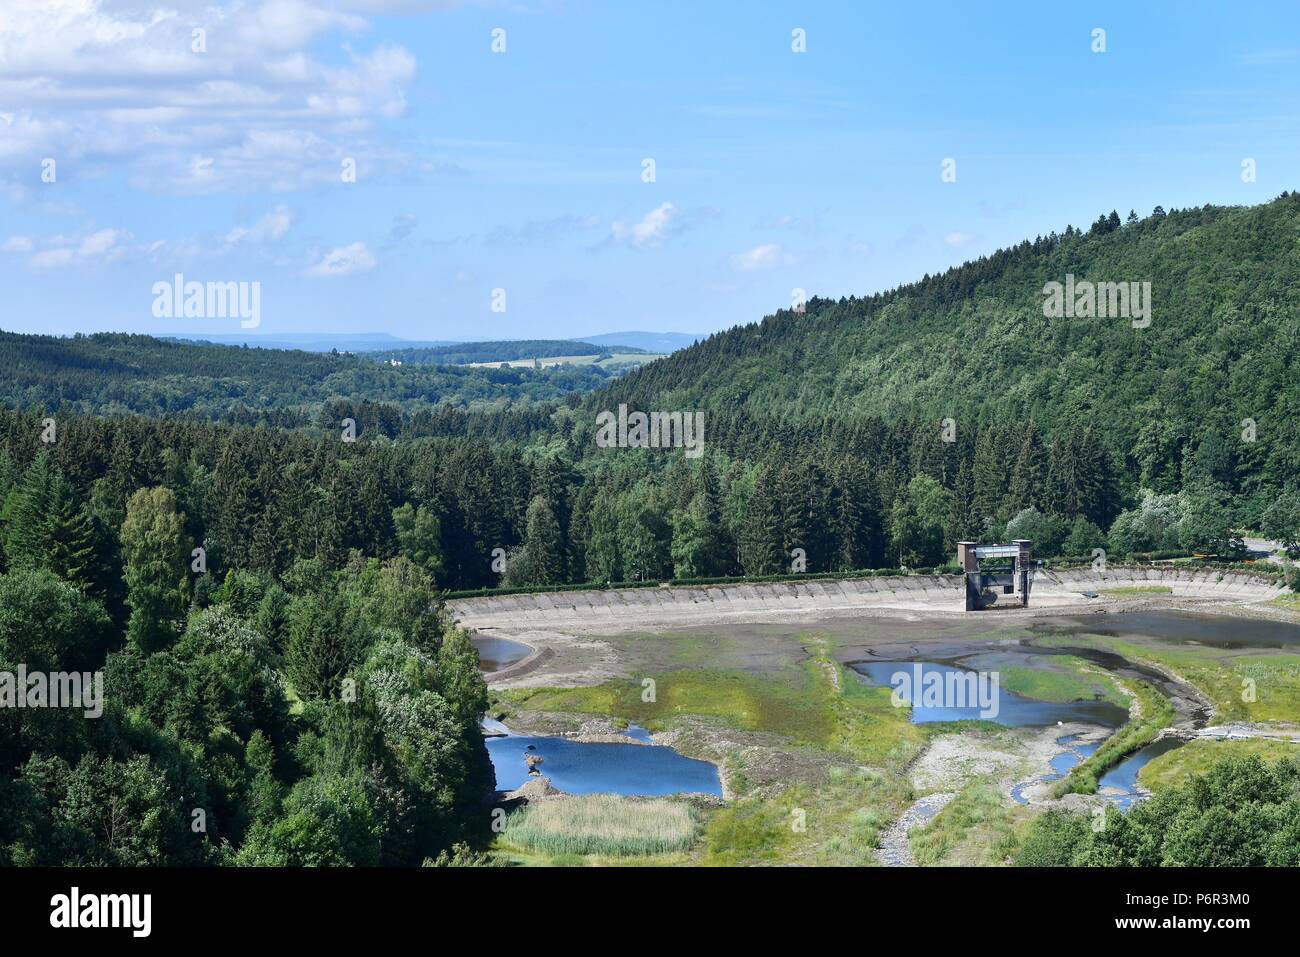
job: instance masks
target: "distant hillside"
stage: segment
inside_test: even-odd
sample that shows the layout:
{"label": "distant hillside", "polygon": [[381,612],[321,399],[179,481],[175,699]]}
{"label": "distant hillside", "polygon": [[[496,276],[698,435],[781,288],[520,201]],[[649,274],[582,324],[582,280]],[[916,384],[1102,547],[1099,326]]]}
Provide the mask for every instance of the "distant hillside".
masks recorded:
{"label": "distant hillside", "polygon": [[279,334],[193,334],[183,333],[157,337],[169,340],[241,346],[246,345],[255,348],[300,350],[311,352],[327,352],[332,351],[359,353],[400,348],[434,348],[454,344],[455,340],[434,340],[424,341],[406,340],[384,333],[359,333],[331,334],[327,333]]}
{"label": "distant hillside", "polygon": [[[157,337],[162,339],[230,345],[323,352],[332,351],[362,353],[385,352],[385,358],[408,359],[395,354],[396,350],[411,350],[421,353],[457,346],[476,350],[481,348],[509,350],[512,344],[577,343],[596,346],[614,352],[630,353],[641,352],[666,354],[688,346],[704,337],[688,333],[633,332],[611,333],[573,339],[511,340],[465,342],[461,340],[410,340],[384,333],[263,333],[220,334],[182,333]],[[570,349],[568,353],[547,351],[514,355],[500,354],[499,361],[552,355],[591,354],[578,349]],[[413,354],[408,361],[461,362],[440,357],[427,359]],[[497,355],[481,358],[466,361],[498,361]]]}
{"label": "distant hillside", "polygon": [[629,346],[649,353],[668,354],[687,347],[703,338],[702,335],[671,332],[656,332],[630,331],[595,335],[581,338],[580,341],[611,348],[618,346]]}
{"label": "distant hillside", "polygon": [[611,348],[575,340],[503,340],[495,341],[470,342],[430,348],[396,348],[377,352],[376,357],[383,360],[394,359],[407,363],[460,365],[476,363],[512,361],[535,358],[540,359],[567,356],[594,356],[608,352],[641,353],[645,350],[622,346]]}
{"label": "distant hillside", "polygon": [[332,399],[393,403],[409,410],[447,404],[476,408],[556,399],[570,393],[588,391],[606,382],[609,373],[594,366],[566,366],[545,370],[441,366],[387,366],[367,356],[336,355],[272,348],[248,348],[163,340],[147,336],[105,333],[65,338],[0,332],[0,404],[28,408],[36,406],[101,414],[129,412],[153,415],[189,413],[217,419],[239,411],[310,412]]}

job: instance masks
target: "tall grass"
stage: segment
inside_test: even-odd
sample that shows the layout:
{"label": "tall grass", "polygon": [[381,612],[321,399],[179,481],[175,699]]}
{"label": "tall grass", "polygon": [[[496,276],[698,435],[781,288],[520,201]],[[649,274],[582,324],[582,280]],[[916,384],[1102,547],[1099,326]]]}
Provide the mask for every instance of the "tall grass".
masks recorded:
{"label": "tall grass", "polygon": [[631,856],[674,852],[687,849],[694,840],[698,827],[695,809],[685,803],[664,799],[632,800],[612,795],[587,795],[537,801],[510,815],[502,835],[504,842],[551,855],[584,855]]}
{"label": "tall grass", "polygon": [[910,833],[908,841],[919,866],[951,865],[998,866],[1017,850],[1016,808],[1007,805],[999,788],[992,781],[980,780],[961,791],[935,818]]}

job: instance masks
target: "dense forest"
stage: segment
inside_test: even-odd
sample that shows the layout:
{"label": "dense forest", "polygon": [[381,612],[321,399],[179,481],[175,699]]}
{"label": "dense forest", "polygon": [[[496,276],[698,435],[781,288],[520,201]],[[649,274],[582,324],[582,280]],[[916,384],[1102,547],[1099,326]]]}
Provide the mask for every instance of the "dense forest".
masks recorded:
{"label": "dense forest", "polygon": [[[0,861],[11,863],[418,863],[471,846],[488,820],[478,805],[492,775],[476,724],[487,700],[469,639],[447,622],[440,599],[446,590],[944,565],[958,539],[1034,538],[1039,556],[1180,549],[1231,558],[1248,528],[1300,545],[1295,307],[1300,196],[1284,195],[1267,206],[1103,216],[1089,229],[1040,238],[878,297],[809,304],[712,337],[587,395],[600,373],[585,367],[548,372],[384,365],[370,358],[165,342],[142,336],[0,337],[0,670],[103,671],[112,692],[98,721],[61,710],[3,710],[0,721]],[[1119,320],[1043,320],[1040,290],[1068,274],[1154,283],[1153,324],[1143,330]],[[644,410],[705,410],[705,452],[596,446],[595,413],[622,403]],[[1042,854],[1092,854],[1070,833]]]}

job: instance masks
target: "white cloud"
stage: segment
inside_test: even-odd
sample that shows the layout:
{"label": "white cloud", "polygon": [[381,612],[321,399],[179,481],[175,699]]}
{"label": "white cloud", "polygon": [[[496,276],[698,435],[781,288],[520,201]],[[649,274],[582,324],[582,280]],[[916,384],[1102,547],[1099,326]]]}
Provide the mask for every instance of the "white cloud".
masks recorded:
{"label": "white cloud", "polygon": [[19,253],[33,252],[27,263],[34,268],[47,269],[76,264],[90,264],[114,262],[126,256],[130,250],[131,233],[123,230],[106,228],[78,237],[59,234],[46,237],[38,242],[28,237],[18,236],[11,237],[3,245],[3,251]]}
{"label": "white cloud", "polygon": [[754,272],[772,269],[789,262],[789,258],[782,246],[778,244],[769,243],[758,246],[744,252],[736,254],[731,257],[731,263],[734,269],[744,272]]}
{"label": "white cloud", "polygon": [[122,234],[118,231],[113,229],[103,229],[84,238],[79,246],[78,253],[82,258],[92,258],[105,256],[120,248],[117,244]]}
{"label": "white cloud", "polygon": [[250,227],[236,227],[226,234],[224,240],[227,244],[234,245],[246,242],[253,243],[264,243],[281,238],[288,230],[292,223],[292,216],[287,206],[281,205],[266,214]]}
{"label": "white cloud", "polygon": [[664,202],[644,216],[641,221],[630,226],[621,222],[615,222],[612,227],[613,238],[619,242],[627,242],[631,245],[638,248],[662,244],[678,211],[676,206],[670,202]]}
{"label": "white cloud", "polygon": [[947,233],[944,240],[945,244],[951,247],[959,247],[967,244],[973,241],[975,237],[970,234],[958,231]]}
{"label": "white cloud", "polygon": [[[0,113],[0,172],[30,163],[32,156],[84,161],[72,169],[121,163],[132,169],[135,184],[146,189],[195,191],[285,189],[338,179],[341,159],[351,157],[373,170],[415,162],[375,141],[375,120],[402,115],[417,66],[414,56],[400,45],[380,44],[368,50],[354,50],[351,42],[369,26],[364,14],[381,11],[383,4],[344,0],[42,0],[38,3],[6,3],[0,22],[0,104],[23,104],[20,110]],[[193,28],[205,29],[205,52],[194,52]]]}
{"label": "white cloud", "polygon": [[62,247],[40,251],[32,256],[29,262],[34,268],[52,268],[69,264],[73,258],[73,250],[68,247]]}
{"label": "white cloud", "polygon": [[332,277],[345,276],[370,270],[376,265],[376,260],[363,242],[356,242],[347,246],[334,249],[325,254],[319,261],[306,270],[306,275],[313,277]]}

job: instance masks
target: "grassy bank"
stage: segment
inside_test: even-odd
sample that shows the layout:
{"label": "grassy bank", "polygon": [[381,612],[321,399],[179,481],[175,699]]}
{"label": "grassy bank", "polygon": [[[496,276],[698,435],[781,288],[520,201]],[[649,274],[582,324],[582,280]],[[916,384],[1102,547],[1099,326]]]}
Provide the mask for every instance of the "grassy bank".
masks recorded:
{"label": "grassy bank", "polygon": [[1102,775],[1121,760],[1151,741],[1160,731],[1171,723],[1175,716],[1175,711],[1171,703],[1154,686],[1142,681],[1122,681],[1136,698],[1138,705],[1137,714],[1110,736],[1094,754],[1078,765],[1053,787],[1053,796],[1058,798],[1068,793],[1095,793]]}
{"label": "grassy bank", "polygon": [[1107,638],[1103,643],[1131,660],[1165,666],[1202,691],[1212,701],[1216,721],[1244,721],[1251,722],[1294,721],[1300,713],[1300,655],[1274,653],[1259,649],[1227,650],[1204,646],[1178,647],[1139,645]]}
{"label": "grassy bank", "polygon": [[[923,740],[923,732],[909,723],[907,710],[892,707],[889,688],[869,686],[826,659],[814,659],[769,676],[737,671],[681,670],[578,688],[552,689],[526,689],[498,692],[497,699],[504,710],[554,711],[598,714],[636,723],[655,731],[669,729],[677,718],[690,715],[706,717],[741,730],[776,733],[796,743],[854,756],[868,764],[884,763],[899,747],[916,749]],[[647,701],[645,678],[653,679],[654,699]],[[830,677],[832,667],[837,675],[839,691]]]}
{"label": "grassy bank", "polygon": [[704,833],[701,863],[720,866],[781,865],[868,866],[876,864],[875,853],[881,834],[914,798],[910,784],[898,770],[832,767],[823,782],[813,786],[798,783],[776,795],[751,795],[712,811]]}
{"label": "grassy bank", "polygon": [[1146,765],[1139,773],[1139,783],[1153,791],[1185,785],[1192,777],[1208,772],[1215,762],[1229,757],[1238,758],[1256,754],[1268,763],[1300,757],[1300,746],[1289,742],[1265,739],[1227,740],[1222,741],[1199,739],[1159,756]]}

